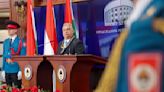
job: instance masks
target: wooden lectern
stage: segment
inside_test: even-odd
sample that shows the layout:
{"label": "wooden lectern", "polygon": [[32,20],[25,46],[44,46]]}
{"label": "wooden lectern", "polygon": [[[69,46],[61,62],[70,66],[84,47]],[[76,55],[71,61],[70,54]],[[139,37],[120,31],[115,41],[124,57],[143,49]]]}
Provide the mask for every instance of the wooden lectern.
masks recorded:
{"label": "wooden lectern", "polygon": [[[22,72],[22,85],[26,88],[28,88],[36,85],[44,88],[45,89],[49,89],[51,92],[52,90],[52,80],[53,71],[55,72],[56,88],[58,90],[61,92],[91,92],[89,77],[90,79],[91,70],[95,64],[105,65],[106,61],[106,60],[100,57],[92,55],[55,55],[53,56],[31,56],[33,57],[27,56],[17,56],[13,57],[13,60],[17,62],[18,62]],[[32,78],[27,80],[24,74],[25,74],[25,67],[30,66],[31,66],[32,74]]]}

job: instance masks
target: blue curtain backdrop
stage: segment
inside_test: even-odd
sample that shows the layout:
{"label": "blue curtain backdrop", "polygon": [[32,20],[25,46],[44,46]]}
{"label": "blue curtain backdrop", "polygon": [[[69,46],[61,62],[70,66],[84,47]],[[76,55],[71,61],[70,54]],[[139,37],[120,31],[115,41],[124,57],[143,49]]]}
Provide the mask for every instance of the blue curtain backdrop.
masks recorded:
{"label": "blue curtain backdrop", "polygon": [[[119,35],[119,32],[109,33],[99,34],[96,32],[102,28],[100,27],[104,27],[104,8],[108,2],[112,1],[110,0],[103,0],[103,3],[102,0],[89,0],[91,1],[77,3],[73,3],[73,10],[74,16],[78,26],[80,33],[80,40],[82,40],[85,46],[85,53],[90,54],[92,54],[104,57],[105,58],[107,58],[109,56],[111,49],[112,46],[116,37]],[[35,7],[34,10],[35,16],[36,26],[38,41],[38,52],[41,56],[43,54],[44,42],[44,32],[45,28],[46,12],[46,7]],[[58,41],[64,40],[63,39],[62,32],[62,28],[64,20],[64,11],[65,7],[62,3],[62,5],[56,5],[55,4],[54,9],[56,20],[57,33]],[[124,27],[124,25],[118,25],[108,28],[107,26],[106,30],[113,29],[119,29]]]}

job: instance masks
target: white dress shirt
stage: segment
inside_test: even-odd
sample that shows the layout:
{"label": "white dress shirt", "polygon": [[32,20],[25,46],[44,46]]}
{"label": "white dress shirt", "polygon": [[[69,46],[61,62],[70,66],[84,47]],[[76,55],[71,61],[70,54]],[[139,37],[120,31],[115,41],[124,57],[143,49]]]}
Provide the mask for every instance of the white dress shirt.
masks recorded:
{"label": "white dress shirt", "polygon": [[64,48],[66,48],[70,40],[71,39],[68,39],[64,40]]}
{"label": "white dress shirt", "polygon": [[18,35],[13,35],[15,36],[11,36],[10,39],[13,41],[10,43],[13,43],[15,39],[17,36]]}

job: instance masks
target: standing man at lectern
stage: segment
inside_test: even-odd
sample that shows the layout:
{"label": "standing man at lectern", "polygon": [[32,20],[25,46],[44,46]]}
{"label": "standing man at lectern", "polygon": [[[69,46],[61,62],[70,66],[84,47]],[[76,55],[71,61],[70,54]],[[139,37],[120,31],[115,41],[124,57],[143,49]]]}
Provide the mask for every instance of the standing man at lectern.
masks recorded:
{"label": "standing man at lectern", "polygon": [[9,21],[6,23],[6,27],[8,30],[9,38],[8,38],[4,41],[3,48],[3,57],[2,76],[4,80],[6,80],[7,85],[10,86],[14,86],[20,88],[21,88],[21,80],[22,74],[19,68],[19,67],[18,63],[13,61],[12,58],[12,56],[17,55],[25,55],[26,53],[26,49],[24,40],[23,40],[19,37],[17,35],[18,30],[20,27],[20,25],[13,21]]}
{"label": "standing man at lectern", "polygon": [[60,42],[58,48],[57,53],[58,55],[62,55],[77,54],[83,54],[84,52],[84,46],[82,42],[78,39],[76,39],[73,35],[74,33],[73,28],[71,23],[64,23],[63,26],[62,30],[63,34],[64,40]]}

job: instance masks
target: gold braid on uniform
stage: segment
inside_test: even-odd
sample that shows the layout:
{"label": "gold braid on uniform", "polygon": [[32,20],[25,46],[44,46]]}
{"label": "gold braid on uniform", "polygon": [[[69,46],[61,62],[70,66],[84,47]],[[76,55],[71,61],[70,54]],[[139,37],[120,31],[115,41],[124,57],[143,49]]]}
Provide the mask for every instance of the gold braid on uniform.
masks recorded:
{"label": "gold braid on uniform", "polygon": [[155,31],[160,32],[164,34],[164,19],[160,18],[155,18],[157,19],[154,19],[153,23],[153,27]]}
{"label": "gold braid on uniform", "polygon": [[107,64],[101,79],[96,90],[93,92],[115,92],[116,85],[117,81],[120,62],[121,53],[122,49],[122,47],[127,36],[128,32],[127,30],[124,30],[120,35],[118,39],[117,39],[115,44],[114,45],[112,50],[112,54],[110,56]]}

